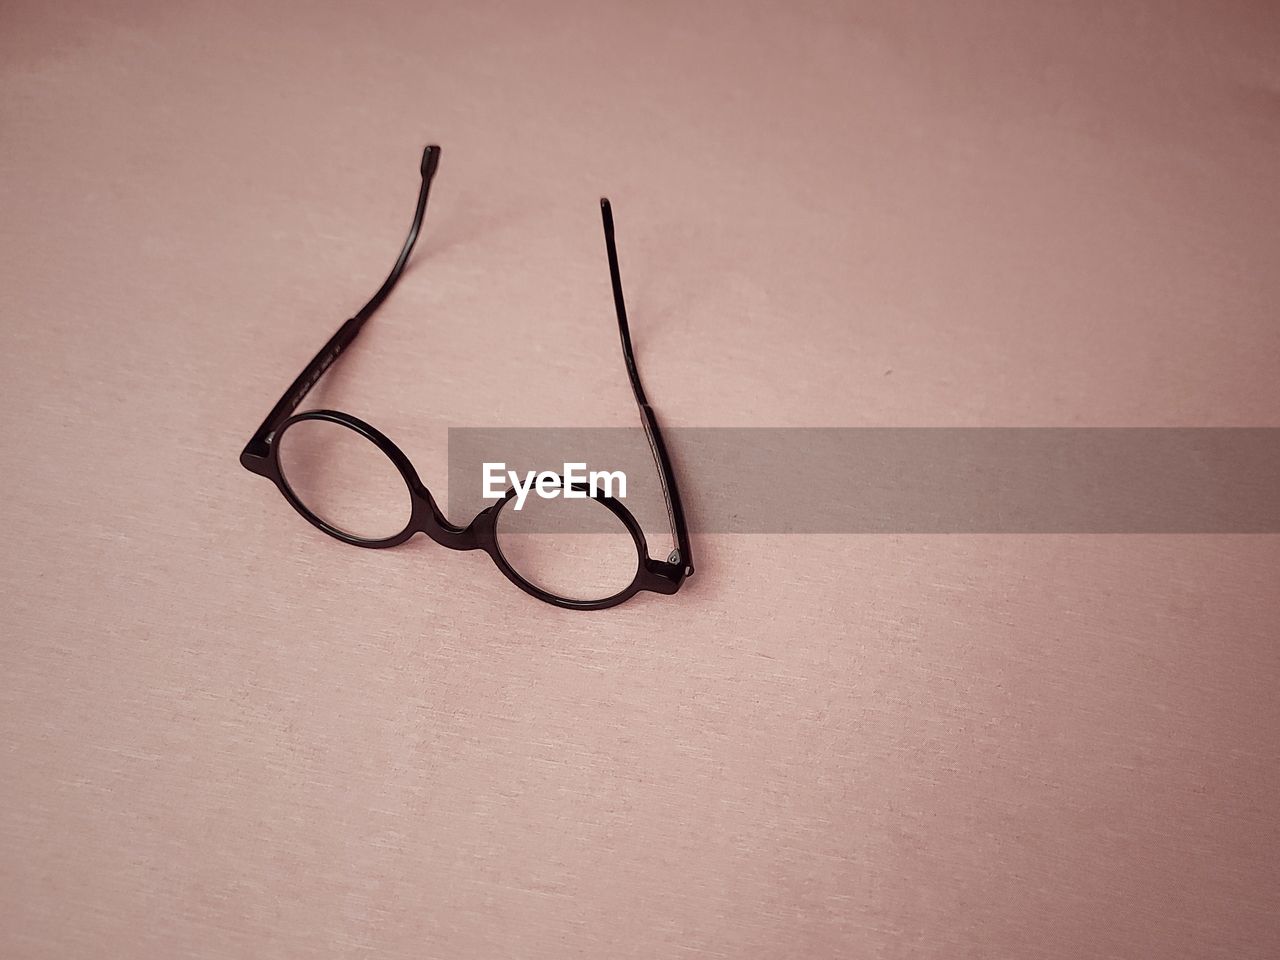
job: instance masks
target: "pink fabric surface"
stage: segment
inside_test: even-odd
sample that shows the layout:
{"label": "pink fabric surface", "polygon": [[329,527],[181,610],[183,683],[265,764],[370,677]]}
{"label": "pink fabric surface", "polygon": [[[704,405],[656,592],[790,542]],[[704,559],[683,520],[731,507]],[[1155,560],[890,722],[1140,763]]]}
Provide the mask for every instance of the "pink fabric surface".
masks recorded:
{"label": "pink fabric surface", "polygon": [[[50,4],[13,0],[0,9],[0,281],[5,550],[0,558],[0,954],[7,958],[981,957],[1275,957],[1280,951],[1278,540],[1275,536],[701,536],[698,575],[675,599],[647,595],[606,614],[582,615],[537,604],[508,585],[484,555],[449,553],[423,540],[385,553],[350,549],[310,529],[236,455],[291,377],[385,275],[408,222],[423,143],[445,147],[425,238],[395,295],[308,405],[335,405],[378,424],[440,485],[450,425],[635,425],[611,319],[595,199],[613,197],[639,359],[658,415],[671,426],[1277,426],[1280,18],[1268,3],[990,3]],[[691,509],[705,496],[692,464],[685,478]]]}

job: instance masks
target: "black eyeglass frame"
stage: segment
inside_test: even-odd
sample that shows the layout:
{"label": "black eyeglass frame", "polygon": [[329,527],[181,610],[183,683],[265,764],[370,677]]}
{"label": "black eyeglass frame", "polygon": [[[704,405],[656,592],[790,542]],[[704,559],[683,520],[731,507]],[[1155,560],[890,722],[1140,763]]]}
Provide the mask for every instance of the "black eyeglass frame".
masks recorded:
{"label": "black eyeglass frame", "polygon": [[[577,484],[572,485],[597,500],[620,520],[631,535],[638,553],[637,571],[629,586],[604,599],[578,600],[559,596],[522,577],[502,553],[497,534],[498,515],[517,493],[513,487],[498,501],[483,510],[464,528],[453,524],[446,518],[406,455],[384,434],[361,419],[341,411],[323,409],[294,413],[310,390],[346,350],[398,282],[419,235],[441,150],[436,144],[424,149],[420,169],[422,180],[413,221],[399,257],[384,283],[359,312],[345,322],[297,377],[248,442],[239,458],[248,471],[271,480],[293,508],[316,527],[338,540],[357,546],[378,549],[398,546],[419,532],[452,550],[484,550],[510,582],[539,600],[567,609],[596,610],[616,606],[642,591],[673,595],[694,570],[686,522],[674,470],[655,415],[645,396],[634,356],[619,271],[611,204],[605,197],[600,202],[614,301],[625,367],[660,478],[676,549],[664,560],[651,559],[641,526],[622,502]],[[310,510],[289,486],[279,461],[279,438],[292,424],[307,420],[325,420],[351,429],[377,446],[399,471],[408,489],[412,506],[407,526],[392,537],[364,540],[339,529]]]}

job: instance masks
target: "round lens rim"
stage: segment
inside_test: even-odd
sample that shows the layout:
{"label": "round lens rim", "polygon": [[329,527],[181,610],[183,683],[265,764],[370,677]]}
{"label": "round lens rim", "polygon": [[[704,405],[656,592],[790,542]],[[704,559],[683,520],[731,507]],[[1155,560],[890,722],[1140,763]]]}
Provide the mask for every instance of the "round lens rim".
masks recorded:
{"label": "round lens rim", "polygon": [[647,546],[643,532],[638,522],[624,504],[615,498],[593,493],[586,484],[573,484],[572,489],[586,492],[588,496],[604,506],[621,521],[629,534],[636,549],[636,566],[631,581],[617,593],[603,598],[587,600],[568,597],[549,591],[521,575],[502,550],[498,526],[502,512],[515,497],[516,491],[512,489],[494,506],[492,517],[492,558],[503,574],[517,586],[535,598],[556,606],[572,609],[602,609],[620,604],[639,592],[644,581],[646,570]]}
{"label": "round lens rim", "polygon": [[[326,410],[313,410],[294,415],[285,421],[271,438],[271,458],[275,483],[291,506],[302,516],[320,530],[345,543],[361,547],[382,548],[395,546],[406,541],[414,533],[418,499],[415,493],[416,474],[407,458],[392,441],[374,427],[356,417],[338,411]],[[394,466],[406,488],[409,505],[409,513],[404,528],[391,536],[380,538],[364,538],[351,534],[327,521],[312,511],[290,486],[280,460],[281,439],[289,428],[301,421],[318,420],[333,423],[351,430],[373,444]]]}

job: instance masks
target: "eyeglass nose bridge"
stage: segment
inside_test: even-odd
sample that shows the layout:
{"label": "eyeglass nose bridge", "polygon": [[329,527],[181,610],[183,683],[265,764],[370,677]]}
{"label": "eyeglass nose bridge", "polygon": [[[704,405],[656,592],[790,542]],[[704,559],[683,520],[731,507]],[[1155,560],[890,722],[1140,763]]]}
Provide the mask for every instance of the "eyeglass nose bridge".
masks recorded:
{"label": "eyeglass nose bridge", "polygon": [[423,534],[441,546],[458,551],[483,550],[490,551],[495,538],[496,505],[484,509],[463,528],[451,523],[440,509],[429,489],[413,474],[409,478],[413,502],[413,509],[410,521],[410,532]]}

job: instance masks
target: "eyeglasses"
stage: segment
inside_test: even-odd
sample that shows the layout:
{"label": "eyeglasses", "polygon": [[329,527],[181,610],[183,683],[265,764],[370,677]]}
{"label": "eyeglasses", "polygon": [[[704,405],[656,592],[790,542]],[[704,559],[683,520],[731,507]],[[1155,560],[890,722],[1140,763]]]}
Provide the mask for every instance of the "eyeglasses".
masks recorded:
{"label": "eyeglasses", "polygon": [[[566,485],[580,496],[551,499],[529,498],[522,509],[512,509],[515,487],[462,528],[449,523],[404,453],[379,430],[346,412],[324,409],[294,412],[311,389],[351,343],[397,284],[418,237],[441,150],[434,145],[425,148],[420,167],[422,180],[413,221],[397,262],[380,288],[359,312],[345,322],[289,387],[243,450],[239,461],[248,471],[270,479],[299,514],[319,529],[345,543],[371,548],[395,547],[419,532],[453,550],[484,550],[509,580],[535,598],[564,608],[590,610],[616,606],[643,590],[673,595],[694,571],[684,513],[669,455],[640,380],[633,352],[620,278],[611,206],[607,198],[600,202],[615,308],[626,370],[660,479],[675,548],[664,561],[651,558],[640,525],[622,502],[577,482]],[[599,528],[601,521],[612,533],[582,532]]]}

